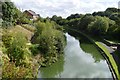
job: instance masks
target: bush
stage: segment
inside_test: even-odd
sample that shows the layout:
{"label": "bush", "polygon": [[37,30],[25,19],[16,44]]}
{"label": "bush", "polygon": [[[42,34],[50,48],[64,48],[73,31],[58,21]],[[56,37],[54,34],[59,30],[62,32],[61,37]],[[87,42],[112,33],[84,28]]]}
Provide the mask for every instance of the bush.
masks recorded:
{"label": "bush", "polygon": [[9,48],[11,44],[12,36],[9,32],[7,32],[3,34],[2,37],[3,44],[4,44],[6,48]]}
{"label": "bush", "polygon": [[29,51],[27,50],[27,46],[26,45],[27,41],[24,35],[20,33],[16,33],[12,34],[13,33],[9,34],[11,33],[7,33],[2,36],[3,37],[2,40],[4,44],[7,49],[6,54],[7,52],[9,59],[10,57],[10,61],[16,62],[16,65],[19,65],[23,63],[25,59],[26,60],[29,59],[30,55]]}
{"label": "bush", "polygon": [[23,66],[17,66],[17,68],[14,62],[9,62],[9,58],[3,54],[2,60],[3,58],[2,62],[3,60],[2,71],[2,76],[3,80],[5,79],[6,80],[7,79],[12,80],[16,80],[18,78],[26,79],[27,78],[36,78],[37,77],[36,73],[37,75],[37,70],[34,65],[32,65],[30,64],[27,68]]}
{"label": "bush", "polygon": [[28,19],[23,15],[24,16],[20,16],[20,18],[17,22],[20,24],[31,24],[33,22]]}
{"label": "bush", "polygon": [[32,43],[39,44],[38,49],[42,55],[43,55],[46,60],[43,62],[48,65],[57,60],[58,56],[58,54],[64,53],[63,52],[65,44],[65,38],[62,32],[56,29],[56,25],[55,27],[56,23],[54,26],[54,23],[47,22],[45,23],[41,22],[41,23],[36,24],[37,30],[34,35],[34,39],[33,37],[34,40],[31,40],[34,42]]}
{"label": "bush", "polygon": [[38,46],[40,46],[36,44],[34,45],[33,45],[29,48],[33,55],[36,56],[39,52]]}

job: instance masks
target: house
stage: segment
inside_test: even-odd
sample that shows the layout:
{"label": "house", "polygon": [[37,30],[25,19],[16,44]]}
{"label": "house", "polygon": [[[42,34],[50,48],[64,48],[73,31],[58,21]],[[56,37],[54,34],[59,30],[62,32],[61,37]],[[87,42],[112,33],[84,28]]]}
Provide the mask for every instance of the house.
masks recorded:
{"label": "house", "polygon": [[39,18],[39,14],[36,14],[34,11],[30,10],[25,10],[23,13],[27,15],[31,21],[32,19],[33,21],[38,19]]}

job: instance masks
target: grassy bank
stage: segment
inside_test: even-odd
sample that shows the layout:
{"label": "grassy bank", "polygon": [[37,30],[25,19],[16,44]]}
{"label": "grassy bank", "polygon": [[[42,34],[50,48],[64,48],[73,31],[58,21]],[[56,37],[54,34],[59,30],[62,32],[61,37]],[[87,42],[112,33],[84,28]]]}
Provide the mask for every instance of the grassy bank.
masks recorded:
{"label": "grassy bank", "polygon": [[112,69],[114,69],[112,73],[116,74],[116,76],[119,80],[120,78],[120,76],[118,71],[118,67],[113,57],[110,53],[108,49],[103,45],[98,42],[93,38],[81,32],[74,29],[65,28],[68,30],[71,30],[81,34],[87,38],[93,43],[94,43],[96,47],[100,48],[104,53],[106,57],[107,59],[108,57],[108,61],[111,63],[107,65],[110,65]]}
{"label": "grassy bank", "polygon": [[109,59],[110,62],[116,74],[118,79],[120,79],[120,76],[118,71],[118,67],[115,61],[112,56],[109,52],[109,51],[105,46],[98,42],[95,42],[95,43],[98,47],[102,49]]}

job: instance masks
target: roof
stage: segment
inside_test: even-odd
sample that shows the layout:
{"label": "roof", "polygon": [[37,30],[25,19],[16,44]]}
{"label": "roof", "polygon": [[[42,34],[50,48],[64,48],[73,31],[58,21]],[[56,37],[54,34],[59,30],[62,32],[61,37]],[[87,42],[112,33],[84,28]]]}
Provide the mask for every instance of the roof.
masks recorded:
{"label": "roof", "polygon": [[35,12],[31,10],[27,10],[24,12],[28,12],[34,16],[38,16],[39,15],[35,13]]}

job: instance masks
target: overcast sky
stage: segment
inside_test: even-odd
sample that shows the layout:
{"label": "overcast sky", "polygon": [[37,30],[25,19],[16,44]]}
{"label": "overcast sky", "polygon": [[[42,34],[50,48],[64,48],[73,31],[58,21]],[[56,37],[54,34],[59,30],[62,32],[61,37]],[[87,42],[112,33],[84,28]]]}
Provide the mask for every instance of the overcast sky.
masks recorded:
{"label": "overcast sky", "polygon": [[118,8],[118,3],[120,0],[10,0],[15,3],[16,6],[20,9],[24,11],[25,10],[29,10],[29,9],[34,11],[39,14],[43,17],[48,17],[46,16],[52,17],[50,16],[56,15],[64,17],[70,16],[68,15],[78,13],[80,14],[80,13],[84,14],[87,13],[91,13],[95,11],[103,11],[107,8],[110,7],[114,7]]}

